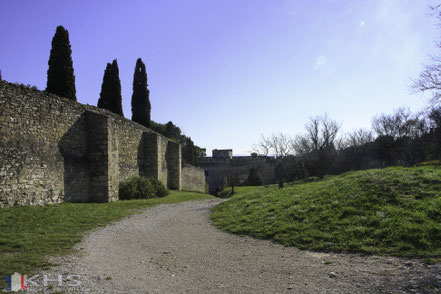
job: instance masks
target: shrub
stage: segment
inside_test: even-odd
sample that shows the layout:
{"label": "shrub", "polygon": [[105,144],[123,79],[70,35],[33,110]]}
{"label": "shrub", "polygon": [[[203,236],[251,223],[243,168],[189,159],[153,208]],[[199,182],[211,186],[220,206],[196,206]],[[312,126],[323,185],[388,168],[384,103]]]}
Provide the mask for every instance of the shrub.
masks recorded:
{"label": "shrub", "polygon": [[153,187],[155,192],[155,195],[158,197],[164,197],[168,195],[169,193],[169,192],[165,186],[158,180],[154,178],[150,178],[147,180],[149,180]]}
{"label": "shrub", "polygon": [[132,177],[127,180],[120,183],[119,188],[119,200],[140,199],[146,199],[160,197],[166,197],[169,193],[167,189],[159,180],[152,178],[146,178],[137,176],[139,177]]}
{"label": "shrub", "polygon": [[133,177],[125,181],[120,183],[119,188],[119,200],[138,199],[145,199],[152,198],[156,197],[154,188],[151,182],[147,179],[143,177]]}

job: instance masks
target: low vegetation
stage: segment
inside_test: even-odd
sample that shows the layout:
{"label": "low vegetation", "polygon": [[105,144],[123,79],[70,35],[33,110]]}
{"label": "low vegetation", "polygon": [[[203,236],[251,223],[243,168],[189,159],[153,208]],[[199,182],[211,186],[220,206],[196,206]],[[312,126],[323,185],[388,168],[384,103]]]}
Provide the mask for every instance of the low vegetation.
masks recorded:
{"label": "low vegetation", "polygon": [[132,177],[127,180],[120,183],[119,188],[119,200],[140,199],[147,199],[167,196],[169,192],[165,186],[158,180],[153,178],[146,178],[138,176],[136,177]]}
{"label": "low vegetation", "polygon": [[229,232],[273,240],[287,246],[295,246],[302,249],[341,252],[356,252],[370,254],[386,254],[398,256],[441,259],[441,166],[426,165],[412,168],[394,167],[378,170],[351,172],[336,176],[328,176],[321,180],[316,178],[290,184],[281,190],[274,186],[254,188],[245,193],[238,193],[229,200],[214,208],[211,218],[215,225]]}
{"label": "low vegetation", "polygon": [[[261,187],[245,186],[236,186],[234,189],[234,195],[240,195],[248,193],[255,190],[256,188],[260,188]],[[228,187],[218,193],[217,197],[222,198],[229,198],[232,196],[233,196],[231,187]]]}
{"label": "low vegetation", "polygon": [[212,196],[201,193],[171,191],[167,197],[151,199],[119,201],[101,204],[93,203],[82,204],[78,203],[65,203],[54,205],[7,208],[0,209],[0,226],[1,230],[0,243],[0,277],[6,276],[16,272],[29,275],[50,266],[47,256],[70,253],[74,245],[81,241],[82,237],[90,230],[119,220],[124,217],[140,212],[140,209],[164,203],[177,203],[190,200],[211,199]]}

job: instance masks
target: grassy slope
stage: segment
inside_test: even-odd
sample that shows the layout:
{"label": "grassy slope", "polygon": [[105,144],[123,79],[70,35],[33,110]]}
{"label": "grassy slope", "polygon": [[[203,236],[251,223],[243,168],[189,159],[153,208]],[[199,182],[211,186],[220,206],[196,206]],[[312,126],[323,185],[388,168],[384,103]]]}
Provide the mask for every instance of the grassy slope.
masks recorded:
{"label": "grassy slope", "polygon": [[343,251],[441,259],[441,166],[425,166],[412,168],[397,167],[380,170],[372,170],[348,173],[337,176],[328,177],[321,181],[306,183],[295,183],[282,189],[275,187],[257,188],[247,193],[239,193],[226,202],[214,208],[211,218],[214,224],[223,229],[234,233],[251,235],[259,238],[272,239],[285,245],[306,249],[339,252]]}
{"label": "grassy slope", "polygon": [[[251,186],[238,186],[234,188],[235,192],[235,195],[238,195],[247,193],[252,191],[256,189],[261,187]],[[231,194],[232,190],[231,187],[228,187],[223,190],[219,192],[217,196],[220,198],[228,198],[232,196]]]}
{"label": "grassy slope", "polygon": [[105,225],[140,211],[139,209],[163,203],[176,203],[189,200],[212,199],[210,195],[198,193],[172,191],[168,197],[153,199],[120,201],[103,204],[93,204],[66,203],[55,205],[19,207],[13,208],[0,209],[0,277],[18,272],[22,274],[30,275],[38,270],[49,266],[46,256],[69,253],[74,245],[80,241],[86,232],[97,227]]}

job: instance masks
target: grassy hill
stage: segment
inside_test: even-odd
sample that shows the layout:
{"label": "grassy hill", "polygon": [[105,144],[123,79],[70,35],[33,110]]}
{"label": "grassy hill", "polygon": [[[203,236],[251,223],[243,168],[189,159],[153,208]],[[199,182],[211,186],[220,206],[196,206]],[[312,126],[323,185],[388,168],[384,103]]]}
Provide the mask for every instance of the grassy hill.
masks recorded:
{"label": "grassy hill", "polygon": [[441,259],[441,166],[421,166],[410,168],[396,167],[378,170],[351,172],[336,176],[331,176],[319,181],[315,180],[298,182],[288,185],[283,190],[273,186],[256,188],[235,194],[230,200],[214,208],[211,218],[215,225],[229,232],[273,240],[287,246],[295,246],[299,248],[324,251],[387,254],[399,256],[431,258]]}

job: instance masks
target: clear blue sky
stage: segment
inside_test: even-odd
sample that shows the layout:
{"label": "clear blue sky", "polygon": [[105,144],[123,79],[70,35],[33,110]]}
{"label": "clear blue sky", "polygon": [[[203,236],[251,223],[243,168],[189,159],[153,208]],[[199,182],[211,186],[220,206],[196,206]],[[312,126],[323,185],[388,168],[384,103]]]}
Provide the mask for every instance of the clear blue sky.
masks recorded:
{"label": "clear blue sky", "polygon": [[262,132],[267,135],[279,131],[293,135],[301,133],[309,117],[325,113],[343,123],[343,129],[347,131],[361,127],[369,128],[372,116],[381,112],[388,113],[401,106],[408,106],[413,110],[420,110],[427,101],[420,95],[411,95],[409,89],[410,79],[417,76],[429,54],[437,52],[433,42],[440,36],[435,17],[430,17],[428,6],[434,1],[412,0],[190,0],[88,1],[2,0],[0,4],[0,66],[3,78],[8,81],[34,85],[41,89],[45,89],[47,65],[51,40],[58,24],[69,30],[72,49],[78,102],[96,105],[106,63],[118,58],[125,116],[131,118],[130,105],[134,67],[137,58],[141,57],[146,62],[152,109],[152,120],[163,123],[172,120],[201,147],[206,147],[209,155],[214,148],[234,148],[234,154],[247,154]]}

